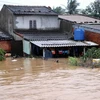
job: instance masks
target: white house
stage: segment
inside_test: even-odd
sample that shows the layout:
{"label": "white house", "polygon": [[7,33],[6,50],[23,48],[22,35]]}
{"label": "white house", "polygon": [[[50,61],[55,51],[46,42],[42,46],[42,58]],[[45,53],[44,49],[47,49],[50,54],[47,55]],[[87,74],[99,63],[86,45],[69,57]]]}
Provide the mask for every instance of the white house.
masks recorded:
{"label": "white house", "polygon": [[39,6],[18,6],[8,5],[4,5],[1,11],[0,16],[0,21],[2,24],[0,26],[2,29],[8,32],[13,36],[14,36],[15,40],[18,40],[19,39],[18,36],[17,36],[13,33],[15,29],[16,30],[27,30],[31,29],[35,30],[33,29],[40,30],[59,30],[59,26],[58,15],[49,8],[51,7]]}

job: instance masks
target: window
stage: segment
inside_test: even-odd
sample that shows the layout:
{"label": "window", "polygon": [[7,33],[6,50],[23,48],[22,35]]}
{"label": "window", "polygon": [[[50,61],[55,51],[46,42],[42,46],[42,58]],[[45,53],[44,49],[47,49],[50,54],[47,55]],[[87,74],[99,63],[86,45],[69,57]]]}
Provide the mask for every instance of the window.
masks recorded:
{"label": "window", "polygon": [[29,24],[30,29],[32,29],[32,19],[31,21],[30,19]]}
{"label": "window", "polygon": [[34,21],[30,20],[29,23],[29,28],[32,29],[36,29],[36,20],[32,20]]}
{"label": "window", "polygon": [[36,20],[33,20],[33,28],[36,29]]}

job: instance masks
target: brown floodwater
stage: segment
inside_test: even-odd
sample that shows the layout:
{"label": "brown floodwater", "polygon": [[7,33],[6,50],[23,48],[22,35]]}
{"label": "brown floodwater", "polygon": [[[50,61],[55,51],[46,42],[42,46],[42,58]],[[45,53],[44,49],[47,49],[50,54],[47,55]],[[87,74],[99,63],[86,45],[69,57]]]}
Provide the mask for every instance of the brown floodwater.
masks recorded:
{"label": "brown floodwater", "polygon": [[4,61],[0,62],[0,100],[100,100],[100,69],[98,68],[90,69],[92,68],[76,67],[72,67],[67,64],[68,63],[66,58],[60,58],[58,63],[55,61],[58,59],[54,59],[44,60],[40,58],[18,58],[17,61],[12,61],[11,58],[8,58]]}

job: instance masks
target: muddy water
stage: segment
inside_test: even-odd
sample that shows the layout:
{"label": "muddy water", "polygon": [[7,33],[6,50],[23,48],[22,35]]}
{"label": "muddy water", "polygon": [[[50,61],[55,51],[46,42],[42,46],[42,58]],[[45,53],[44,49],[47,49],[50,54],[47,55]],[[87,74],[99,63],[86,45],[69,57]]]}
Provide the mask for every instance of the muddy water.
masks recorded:
{"label": "muddy water", "polygon": [[82,68],[76,67],[78,68],[73,68],[67,65],[67,60],[65,59],[59,59],[59,63],[56,62],[56,59],[44,60],[43,60],[39,58],[38,59],[22,58],[17,59],[17,61],[12,61],[11,58],[7,58],[6,61],[0,62],[0,100],[100,100],[100,70],[98,69],[84,68],[80,67]]}

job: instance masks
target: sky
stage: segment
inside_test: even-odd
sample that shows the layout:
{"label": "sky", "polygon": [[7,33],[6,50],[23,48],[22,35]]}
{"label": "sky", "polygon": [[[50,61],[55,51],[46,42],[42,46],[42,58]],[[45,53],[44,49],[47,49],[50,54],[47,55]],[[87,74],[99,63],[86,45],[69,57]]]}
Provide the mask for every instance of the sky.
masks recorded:
{"label": "sky", "polygon": [[[67,0],[0,0],[0,10],[4,4],[15,5],[27,5],[40,6],[49,6],[53,8],[53,7],[62,6],[63,7],[67,5]],[[80,6],[78,8],[82,9],[86,8],[86,5],[87,7],[90,3],[96,1],[94,0],[78,0],[76,1],[80,3]]]}

